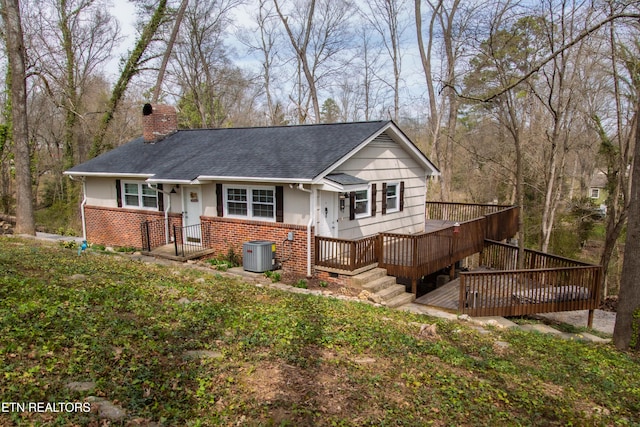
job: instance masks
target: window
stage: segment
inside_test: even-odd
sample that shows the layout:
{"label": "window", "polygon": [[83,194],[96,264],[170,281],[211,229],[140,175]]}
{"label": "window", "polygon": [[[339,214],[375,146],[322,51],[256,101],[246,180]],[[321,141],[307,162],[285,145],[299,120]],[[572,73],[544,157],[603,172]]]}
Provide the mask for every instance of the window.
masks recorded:
{"label": "window", "polygon": [[394,212],[399,211],[399,184],[395,183],[387,183],[386,186],[386,213]]}
{"label": "window", "polygon": [[355,213],[356,217],[363,217],[369,215],[369,190],[355,191]]}
{"label": "window", "polygon": [[232,188],[228,188],[226,193],[227,197],[227,211],[230,215],[243,216],[247,216],[248,211],[247,207],[248,203],[247,197],[247,193],[246,189]]}
{"label": "window", "polygon": [[600,189],[598,188],[591,188],[591,193],[590,197],[596,199],[598,199],[600,196]]}
{"label": "window", "polygon": [[270,219],[274,217],[275,204],[274,195],[274,191],[270,189],[252,189],[252,210],[253,217],[269,218]]}
{"label": "window", "polygon": [[148,209],[158,209],[158,198],[156,190],[148,187],[146,183],[125,182],[123,185],[123,199],[125,207]]}
{"label": "window", "polygon": [[231,216],[260,219],[263,220],[275,220],[275,191],[273,187],[257,187],[253,188],[243,187],[227,187],[225,193],[227,214]]}

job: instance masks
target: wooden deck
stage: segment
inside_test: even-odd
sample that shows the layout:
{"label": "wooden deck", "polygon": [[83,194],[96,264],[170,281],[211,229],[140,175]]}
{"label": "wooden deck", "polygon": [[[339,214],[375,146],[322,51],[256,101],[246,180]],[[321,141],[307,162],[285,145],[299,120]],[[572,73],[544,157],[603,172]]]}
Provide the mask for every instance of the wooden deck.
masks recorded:
{"label": "wooden deck", "polygon": [[426,294],[415,300],[415,303],[431,306],[451,312],[458,312],[459,308],[459,295],[460,279],[457,278]]}

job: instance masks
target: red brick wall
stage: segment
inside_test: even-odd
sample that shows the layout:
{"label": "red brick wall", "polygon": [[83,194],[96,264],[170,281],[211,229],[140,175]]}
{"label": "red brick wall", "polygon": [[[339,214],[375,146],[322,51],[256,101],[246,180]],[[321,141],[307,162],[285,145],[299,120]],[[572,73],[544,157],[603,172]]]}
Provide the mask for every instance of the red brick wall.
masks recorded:
{"label": "red brick wall", "polygon": [[[203,225],[203,230],[210,230],[210,240],[208,244],[220,254],[226,255],[230,247],[241,256],[243,243],[254,240],[264,240],[276,242],[276,254],[277,260],[282,262],[283,272],[307,276],[307,230],[305,226],[289,224],[257,221],[250,221],[237,219],[214,217],[200,217]],[[312,233],[311,250],[311,262],[314,262],[314,247],[313,240],[314,236]],[[294,234],[294,241],[286,241],[287,235],[291,230]]]}
{"label": "red brick wall", "polygon": [[145,141],[152,142],[162,138],[178,130],[177,123],[177,114],[174,107],[167,105],[158,104],[151,106],[151,114],[145,115],[143,112],[143,136]]}
{"label": "red brick wall", "polygon": [[[215,217],[201,217],[203,240],[204,245],[215,250],[217,254],[226,255],[230,247],[241,257],[243,243],[254,240],[268,240],[276,243],[276,253],[277,261],[282,263],[282,267],[285,273],[307,276],[307,231],[305,226],[288,224]],[[145,211],[119,208],[113,208],[86,206],[85,211],[88,242],[112,246],[121,246],[142,248],[141,222],[159,220],[164,218],[164,212]],[[182,219],[180,214],[169,214],[170,225],[182,226]],[[314,261],[314,232],[312,228],[311,263]],[[290,230],[294,233],[293,241],[286,240]]]}
{"label": "red brick wall", "polygon": [[[114,246],[142,248],[141,222],[159,220],[164,219],[164,212],[135,210],[120,208],[113,208],[90,206],[85,206],[85,212],[87,235],[87,240],[92,243]],[[171,225],[175,224],[181,227],[182,217],[178,214],[169,214],[169,220]]]}

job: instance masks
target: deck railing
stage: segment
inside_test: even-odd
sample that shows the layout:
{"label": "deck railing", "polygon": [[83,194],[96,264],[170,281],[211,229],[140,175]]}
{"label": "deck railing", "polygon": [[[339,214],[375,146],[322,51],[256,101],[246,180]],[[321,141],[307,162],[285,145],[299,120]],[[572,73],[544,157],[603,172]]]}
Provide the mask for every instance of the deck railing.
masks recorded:
{"label": "deck railing", "polygon": [[356,240],[316,237],[316,265],[350,271],[376,263],[387,269],[388,274],[409,279],[414,282],[422,277],[452,265],[463,258],[482,251],[485,238],[503,235],[513,236],[517,230],[518,208],[483,204],[477,209],[472,205],[464,205],[456,211],[456,204],[448,203],[429,203],[434,212],[440,211],[452,218],[462,219],[470,215],[484,213],[480,217],[462,222],[457,226],[452,226],[431,232],[412,235],[396,233],[385,233]]}
{"label": "deck railing", "polygon": [[499,270],[464,272],[460,274],[459,301],[459,311],[474,316],[515,316],[536,313],[576,310],[590,310],[589,322],[591,325],[593,312],[600,304],[600,286],[602,274],[602,267],[532,250],[526,250],[525,257],[526,270],[515,270],[518,247],[502,244],[497,242],[487,241],[487,246],[482,254],[482,265]]}
{"label": "deck railing", "polygon": [[316,236],[315,243],[316,265],[331,268],[352,271],[378,262],[378,236],[372,236],[366,237],[355,240],[350,240]]}
{"label": "deck railing", "polygon": [[444,220],[454,222],[464,222],[480,218],[500,211],[513,209],[513,206],[485,204],[455,203],[451,202],[426,202],[426,220]]}

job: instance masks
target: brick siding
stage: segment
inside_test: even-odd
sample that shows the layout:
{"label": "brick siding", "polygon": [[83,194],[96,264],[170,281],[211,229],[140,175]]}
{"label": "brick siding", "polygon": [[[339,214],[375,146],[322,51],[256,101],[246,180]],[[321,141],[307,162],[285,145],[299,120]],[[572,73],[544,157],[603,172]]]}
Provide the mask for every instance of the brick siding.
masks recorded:
{"label": "brick siding", "polygon": [[[92,243],[112,246],[142,248],[143,244],[142,241],[141,224],[146,221],[164,220],[164,212],[90,206],[85,206],[85,212],[87,235],[87,240]],[[176,225],[181,226],[182,220],[181,215],[177,214],[169,214],[170,225]]]}
{"label": "brick siding", "polygon": [[[243,243],[255,240],[264,240],[273,241],[276,245],[276,258],[285,273],[307,276],[307,230],[305,226],[289,224],[214,217],[201,217],[203,246],[216,250],[216,254],[226,255],[230,248],[241,257]],[[164,213],[129,209],[86,206],[85,213],[88,242],[112,246],[143,248],[141,224],[146,221],[158,221],[164,219]],[[169,214],[170,226],[182,226],[182,219],[180,214]],[[164,236],[163,232],[156,227],[151,227],[152,241],[156,242]],[[314,261],[314,232],[312,228],[311,261]],[[288,232],[294,232],[294,241],[287,241]]]}
{"label": "brick siding", "polygon": [[[276,245],[276,255],[277,261],[282,263],[283,272],[299,275],[307,275],[307,230],[305,226],[288,224],[215,217],[201,217],[202,227],[210,232],[210,240],[206,243],[218,253],[224,255],[232,248],[236,253],[241,255],[243,243],[255,240],[262,240],[273,241]],[[311,262],[314,260],[313,230],[312,229]],[[293,241],[286,241],[289,231],[294,233]]]}

